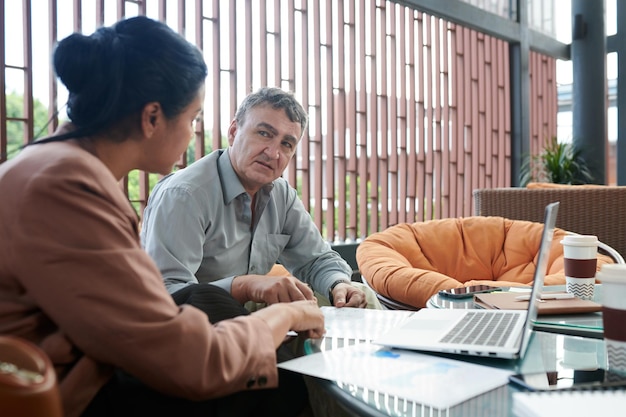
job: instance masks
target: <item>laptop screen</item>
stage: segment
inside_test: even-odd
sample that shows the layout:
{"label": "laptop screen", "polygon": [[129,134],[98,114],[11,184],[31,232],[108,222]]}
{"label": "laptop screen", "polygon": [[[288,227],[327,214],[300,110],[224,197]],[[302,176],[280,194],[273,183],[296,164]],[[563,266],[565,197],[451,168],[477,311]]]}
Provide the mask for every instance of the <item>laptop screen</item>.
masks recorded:
{"label": "laptop screen", "polygon": [[533,324],[536,320],[538,315],[538,304],[547,271],[547,265],[553,238],[556,220],[559,206],[559,201],[546,205],[545,211],[543,232],[540,247],[538,253],[537,265],[535,270],[532,288],[528,307],[528,311],[524,330],[522,334],[522,342],[520,352],[520,357],[523,357],[527,348],[533,328]]}

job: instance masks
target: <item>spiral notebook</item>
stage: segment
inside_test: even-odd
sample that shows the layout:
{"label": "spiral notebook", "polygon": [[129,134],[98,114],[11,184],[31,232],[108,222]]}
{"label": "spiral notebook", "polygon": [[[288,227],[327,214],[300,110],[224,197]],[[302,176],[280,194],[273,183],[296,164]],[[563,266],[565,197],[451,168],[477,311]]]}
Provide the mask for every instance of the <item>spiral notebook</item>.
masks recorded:
{"label": "spiral notebook", "polygon": [[519,392],[513,393],[513,414],[518,417],[554,417],[558,416],[579,417],[601,416],[606,417],[624,417],[626,408],[626,390],[607,389],[609,390],[584,390]]}

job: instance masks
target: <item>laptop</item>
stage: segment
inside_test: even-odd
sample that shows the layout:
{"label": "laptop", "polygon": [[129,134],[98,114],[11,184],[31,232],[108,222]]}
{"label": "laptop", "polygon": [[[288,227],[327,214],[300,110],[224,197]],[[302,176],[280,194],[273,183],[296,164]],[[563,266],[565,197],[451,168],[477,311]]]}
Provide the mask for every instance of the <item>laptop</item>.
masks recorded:
{"label": "laptop", "polygon": [[390,331],[373,340],[373,343],[389,347],[406,349],[512,359],[523,357],[528,345],[533,327],[533,322],[537,319],[539,298],[547,270],[547,263],[552,243],[559,202],[547,204],[545,210],[544,225],[530,299],[527,310],[465,310],[424,308],[416,312]]}

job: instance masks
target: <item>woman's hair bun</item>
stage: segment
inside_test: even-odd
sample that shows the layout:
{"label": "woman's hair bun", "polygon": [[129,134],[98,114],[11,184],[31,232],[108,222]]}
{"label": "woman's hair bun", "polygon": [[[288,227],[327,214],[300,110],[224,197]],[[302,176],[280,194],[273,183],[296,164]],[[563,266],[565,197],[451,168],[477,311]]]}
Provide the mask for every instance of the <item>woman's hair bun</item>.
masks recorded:
{"label": "woman's hair bun", "polygon": [[96,42],[90,37],[75,33],[60,41],[55,48],[54,59],[54,63],[55,72],[70,92],[80,92],[87,83],[85,82],[93,76],[94,69],[96,72],[100,66],[99,55],[94,49],[96,49]]}

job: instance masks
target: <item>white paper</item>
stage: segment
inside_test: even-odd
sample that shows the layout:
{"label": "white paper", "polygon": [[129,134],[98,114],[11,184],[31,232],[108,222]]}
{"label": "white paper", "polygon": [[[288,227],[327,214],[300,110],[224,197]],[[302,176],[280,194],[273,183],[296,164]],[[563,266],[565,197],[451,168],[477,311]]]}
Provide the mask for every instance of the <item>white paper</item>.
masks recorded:
{"label": "white paper", "polygon": [[513,393],[513,411],[516,416],[525,417],[553,417],[557,416],[580,417],[598,416],[607,417],[611,416],[622,417],[626,408],[626,390],[579,390],[577,391],[520,392]]}
{"label": "white paper", "polygon": [[441,409],[450,407],[508,383],[508,376],[513,372],[410,351],[390,349],[367,343],[308,355],[278,364],[278,367],[316,377],[322,378],[381,392],[421,404]]}
{"label": "white paper", "polygon": [[383,310],[356,308],[339,308],[325,306],[321,308],[325,318],[325,337],[340,337],[346,339],[353,339],[369,341],[374,340],[390,329],[397,326],[412,314],[412,311],[394,310]]}

